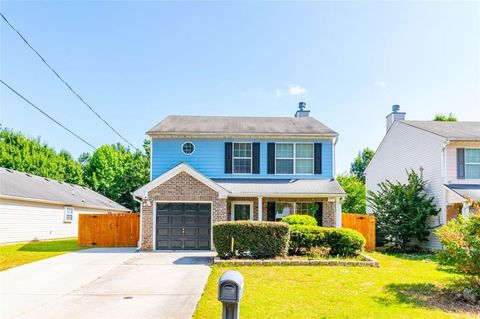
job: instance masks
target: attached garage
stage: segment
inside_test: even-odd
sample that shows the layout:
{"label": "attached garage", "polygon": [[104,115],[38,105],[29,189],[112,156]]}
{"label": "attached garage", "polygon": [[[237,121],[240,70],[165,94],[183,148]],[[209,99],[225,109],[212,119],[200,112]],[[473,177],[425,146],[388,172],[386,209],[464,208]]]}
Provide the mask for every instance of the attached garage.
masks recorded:
{"label": "attached garage", "polygon": [[164,202],[157,202],[155,206],[155,249],[160,250],[200,250],[211,249],[211,217],[212,207],[211,203],[194,203]]}

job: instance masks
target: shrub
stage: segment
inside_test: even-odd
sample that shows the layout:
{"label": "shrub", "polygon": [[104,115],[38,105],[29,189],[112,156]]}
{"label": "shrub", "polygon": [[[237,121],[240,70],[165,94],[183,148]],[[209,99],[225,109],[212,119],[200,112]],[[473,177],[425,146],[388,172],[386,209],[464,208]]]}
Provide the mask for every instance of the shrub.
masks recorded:
{"label": "shrub", "polygon": [[480,289],[480,216],[471,216],[466,218],[460,215],[457,218],[451,221],[446,225],[442,227],[436,232],[443,246],[443,250],[439,254],[441,264],[454,267],[457,270],[465,275],[471,284],[473,288]]}
{"label": "shrub", "polygon": [[309,252],[312,248],[327,247],[330,249],[330,255],[339,256],[354,256],[359,254],[359,252],[363,250],[366,240],[359,232],[350,229],[328,228],[314,226],[296,225],[292,225],[290,234],[289,251],[292,254],[301,254]]}
{"label": "shrub", "polygon": [[438,214],[440,210],[435,206],[433,197],[429,197],[425,191],[426,181],[413,171],[407,171],[408,179],[408,183],[404,184],[399,182],[393,183],[389,181],[378,183],[378,192],[368,191],[368,201],[376,218],[376,232],[377,242],[380,244],[388,243],[405,251],[408,245],[412,240],[425,241],[430,233],[427,222],[430,217]]}
{"label": "shrub", "polygon": [[294,215],[290,215],[282,219],[282,222],[286,222],[290,225],[310,225],[315,226],[317,225],[317,221],[314,217],[307,215],[302,215],[296,214]]}
{"label": "shrub", "polygon": [[[221,222],[213,225],[213,241],[218,255],[223,258],[241,257],[258,258],[266,258],[286,255],[288,250],[289,234],[289,228],[287,223],[278,222],[234,221],[236,222]],[[233,239],[233,251],[232,248],[232,237]]]}

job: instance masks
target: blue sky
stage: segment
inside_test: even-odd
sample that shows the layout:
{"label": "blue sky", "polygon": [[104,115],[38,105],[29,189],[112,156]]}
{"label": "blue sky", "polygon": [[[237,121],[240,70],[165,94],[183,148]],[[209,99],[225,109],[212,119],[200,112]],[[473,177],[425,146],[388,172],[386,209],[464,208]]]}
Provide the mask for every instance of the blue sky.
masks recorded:
{"label": "blue sky", "polygon": [[[1,1],[1,10],[10,21],[83,97],[116,128],[136,145],[140,146],[148,129],[169,114],[278,116],[292,116],[300,101],[305,101],[313,116],[340,133],[337,149],[337,173],[346,171],[357,152],[364,147],[376,148],[385,133],[385,118],[393,104],[400,104],[408,119],[430,120],[436,113],[453,113],[461,120],[480,120],[480,4],[475,2],[247,2],[17,2]],[[75,98],[8,27],[1,20],[1,78],[68,127],[96,146],[120,140]],[[43,139],[55,148],[69,150],[75,157],[90,149],[1,86],[1,124]]]}

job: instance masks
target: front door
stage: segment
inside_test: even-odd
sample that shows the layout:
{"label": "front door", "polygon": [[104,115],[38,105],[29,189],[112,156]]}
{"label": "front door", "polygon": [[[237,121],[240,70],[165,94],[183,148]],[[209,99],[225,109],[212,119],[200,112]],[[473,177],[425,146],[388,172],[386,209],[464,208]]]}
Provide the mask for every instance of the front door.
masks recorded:
{"label": "front door", "polygon": [[207,203],[156,203],[156,250],[198,250],[211,248],[211,204]]}

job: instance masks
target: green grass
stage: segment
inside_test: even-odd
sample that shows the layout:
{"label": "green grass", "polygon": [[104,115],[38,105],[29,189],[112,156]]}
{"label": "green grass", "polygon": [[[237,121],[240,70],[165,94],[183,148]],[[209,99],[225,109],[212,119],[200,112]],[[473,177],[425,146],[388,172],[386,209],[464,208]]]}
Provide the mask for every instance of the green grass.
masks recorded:
{"label": "green grass", "polygon": [[84,248],[77,246],[77,239],[65,239],[63,240],[55,240],[23,243],[0,245],[0,271],[36,261],[47,258],[82,249]]}
{"label": "green grass", "polygon": [[392,255],[374,253],[370,254],[380,262],[382,268],[346,267],[280,266],[249,266],[239,267],[213,266],[206,288],[196,310],[194,318],[221,318],[221,305],[217,300],[217,282],[222,273],[230,269],[239,270],[245,277],[245,292],[241,305],[241,317],[245,319],[250,318],[385,318],[389,319],[402,318],[478,318],[480,311],[476,313],[476,306],[470,307],[453,302],[450,288],[460,284],[458,275],[439,269],[433,255],[421,255],[411,256],[399,254]]}

